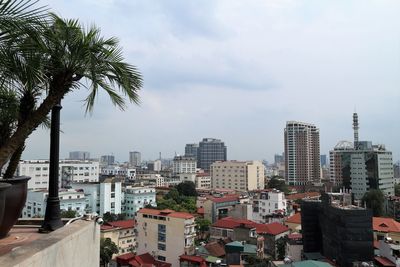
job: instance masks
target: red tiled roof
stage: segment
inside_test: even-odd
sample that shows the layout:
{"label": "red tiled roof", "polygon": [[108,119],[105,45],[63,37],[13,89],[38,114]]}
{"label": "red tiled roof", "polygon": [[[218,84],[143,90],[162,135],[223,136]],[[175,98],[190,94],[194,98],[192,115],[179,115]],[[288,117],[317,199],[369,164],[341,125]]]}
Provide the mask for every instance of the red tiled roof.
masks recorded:
{"label": "red tiled roof", "polygon": [[290,239],[301,239],[302,238],[302,234],[296,233],[292,233],[294,234],[289,234],[288,237]]}
{"label": "red tiled roof", "polygon": [[288,219],[284,222],[289,223],[301,224],[301,213],[299,212],[297,213],[296,213],[293,215],[287,218]]}
{"label": "red tiled roof", "polygon": [[148,253],[143,253],[145,254],[138,255],[134,257],[130,262],[129,260],[129,265],[135,267],[150,267],[154,266],[159,267],[171,267],[171,264],[155,260],[153,256],[152,256]]}
{"label": "red tiled roof", "polygon": [[309,198],[315,198],[320,196],[320,193],[318,192],[306,192],[304,193],[299,193],[286,195],[286,199],[289,200],[295,200]]}
{"label": "red tiled roof", "polygon": [[377,217],[373,217],[373,229],[374,231],[383,232],[400,232],[400,223],[396,221],[392,218]]}
{"label": "red tiled roof", "polygon": [[256,228],[256,232],[260,234],[264,233],[269,234],[276,235],[285,232],[289,230],[289,228],[277,222],[272,223],[268,224],[262,224],[254,222],[249,220],[241,219],[235,219],[231,217],[226,217],[224,218],[219,220],[212,225],[214,227],[220,228],[233,229],[242,225],[246,227]]}
{"label": "red tiled roof", "polygon": [[205,207],[199,207],[201,208],[197,208],[197,213],[200,214],[204,214],[205,213],[204,208]]}
{"label": "red tiled roof", "polygon": [[383,266],[391,267],[395,267],[396,265],[392,262],[386,258],[384,257],[376,256],[375,259],[377,262]]}
{"label": "red tiled roof", "polygon": [[221,197],[207,196],[206,197],[207,199],[212,201],[216,203],[227,202],[238,201],[240,196],[236,194],[229,194],[227,195]]}
{"label": "red tiled roof", "polygon": [[116,260],[118,264],[125,265],[129,264],[129,261],[133,259],[136,256],[132,253],[127,253],[116,257]]}
{"label": "red tiled roof", "polygon": [[106,223],[108,224],[115,227],[119,227],[123,229],[132,228],[134,228],[136,225],[135,220],[131,219],[129,220],[123,220],[110,222]]}
{"label": "red tiled roof", "polygon": [[203,259],[203,258],[199,256],[189,255],[181,255],[180,257],[179,255],[180,261],[188,261],[198,263],[205,263],[205,259]]}
{"label": "red tiled roof", "polygon": [[143,208],[138,211],[138,213],[139,213],[151,215],[156,215],[170,217],[186,219],[190,219],[195,217],[192,214],[184,212],[178,212],[171,210],[159,210],[153,209]]}

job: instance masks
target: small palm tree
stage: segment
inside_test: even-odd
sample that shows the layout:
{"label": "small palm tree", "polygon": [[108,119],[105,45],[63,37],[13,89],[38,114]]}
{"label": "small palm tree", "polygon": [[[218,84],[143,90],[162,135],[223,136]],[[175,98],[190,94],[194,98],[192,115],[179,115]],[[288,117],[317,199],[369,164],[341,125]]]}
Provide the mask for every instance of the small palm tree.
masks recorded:
{"label": "small palm tree", "polygon": [[[49,24],[41,34],[41,39],[27,37],[28,41],[19,43],[35,49],[29,50],[36,55],[31,57],[40,60],[40,64],[36,69],[41,71],[32,73],[33,86],[47,93],[42,102],[35,107],[13,133],[11,137],[0,147],[0,166],[6,162],[9,156],[13,154],[24,142],[29,135],[45,120],[47,115],[54,106],[59,103],[66,94],[74,90],[84,87],[88,89],[89,93],[86,99],[86,112],[91,112],[99,89],[106,90],[113,104],[123,110],[126,106],[125,96],[131,102],[139,104],[138,92],[142,86],[142,80],[141,75],[135,67],[125,62],[116,38],[102,38],[99,29],[94,26],[86,30],[75,20],[65,20],[51,13]],[[24,49],[16,50],[15,65],[25,65],[25,58]],[[17,80],[14,75],[9,84]]]}

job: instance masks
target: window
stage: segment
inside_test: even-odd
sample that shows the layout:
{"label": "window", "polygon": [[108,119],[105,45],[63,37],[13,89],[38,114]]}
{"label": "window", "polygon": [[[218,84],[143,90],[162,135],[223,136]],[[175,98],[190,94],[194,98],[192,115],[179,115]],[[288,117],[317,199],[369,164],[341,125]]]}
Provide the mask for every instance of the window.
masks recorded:
{"label": "window", "polygon": [[166,242],[166,237],[165,233],[158,233],[158,241],[161,242]]}
{"label": "window", "polygon": [[158,250],[166,251],[166,245],[161,243],[158,243]]}
{"label": "window", "polygon": [[166,257],[162,256],[158,256],[157,259],[161,261],[166,261]]}
{"label": "window", "polygon": [[165,233],[166,231],[166,225],[160,224],[158,224],[158,232]]}

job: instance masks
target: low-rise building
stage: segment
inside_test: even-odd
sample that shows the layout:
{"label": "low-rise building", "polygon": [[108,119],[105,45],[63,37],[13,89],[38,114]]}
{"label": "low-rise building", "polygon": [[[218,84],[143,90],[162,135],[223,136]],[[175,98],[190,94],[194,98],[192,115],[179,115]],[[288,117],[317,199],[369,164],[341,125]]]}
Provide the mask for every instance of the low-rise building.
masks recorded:
{"label": "low-rise building", "polygon": [[291,216],[286,219],[284,224],[293,232],[300,232],[301,230],[301,213],[299,212]]}
{"label": "low-rise building", "polygon": [[290,259],[290,260],[295,262],[303,260],[302,259],[303,248],[302,235],[298,233],[293,233],[288,235],[288,238],[285,249],[285,256]]}
{"label": "low-rise building", "polygon": [[374,217],[373,216],[372,221],[374,236],[374,240],[378,241],[381,240],[385,240],[385,238],[389,238],[394,241],[400,243],[400,223],[396,221],[392,218],[378,217]]}
{"label": "low-rise building", "polygon": [[[24,218],[40,217],[44,217],[46,208],[48,194],[48,190],[29,190],[27,196],[27,200],[23,209],[21,216]],[[70,189],[59,191],[60,209],[65,211],[72,210],[76,212],[81,215],[85,213],[85,209],[87,205],[87,201],[83,192],[79,190]]]}
{"label": "low-rise building", "polygon": [[197,163],[197,162],[196,158],[188,156],[175,156],[173,160],[173,172],[174,174],[178,174],[187,173],[187,174],[196,173]]}
{"label": "low-rise building", "polygon": [[179,256],[183,254],[192,255],[195,253],[194,242],[196,234],[195,227],[195,219],[193,215],[183,212],[177,212],[170,210],[159,210],[142,208],[144,209],[139,210],[136,217],[138,234],[137,237],[138,245],[137,252],[138,254],[149,253],[153,254],[158,261],[167,262],[172,264],[172,266],[179,266]]}
{"label": "low-rise building", "polygon": [[215,196],[209,195],[202,197],[198,197],[196,204],[198,208],[204,208],[204,218],[212,222],[212,223],[224,217],[228,216],[228,212],[236,205],[240,203],[240,196],[236,194],[229,194],[227,195],[217,195]]}
{"label": "low-rise building", "polygon": [[137,187],[127,186],[124,191],[124,208],[123,212],[125,213],[128,218],[134,218],[137,211],[142,208],[148,205],[156,206],[156,192],[155,188],[149,187]]}
{"label": "low-rise building", "polygon": [[274,189],[272,190],[268,190],[260,192],[253,200],[253,220],[262,223],[267,223],[275,221],[281,221],[286,214],[287,204],[284,192]]}
{"label": "low-rise building", "polygon": [[386,238],[383,240],[379,240],[378,244],[379,250],[379,256],[374,257],[375,261],[375,266],[380,266],[384,267],[391,266],[400,266],[400,244],[398,243],[394,243],[392,239],[390,238]]}
{"label": "low-rise building", "polygon": [[131,252],[135,252],[136,248],[136,234],[134,230],[135,228],[135,220],[119,220],[121,221],[105,222],[101,227],[101,238],[109,238],[118,246],[119,252],[112,256],[117,256],[126,253]]}

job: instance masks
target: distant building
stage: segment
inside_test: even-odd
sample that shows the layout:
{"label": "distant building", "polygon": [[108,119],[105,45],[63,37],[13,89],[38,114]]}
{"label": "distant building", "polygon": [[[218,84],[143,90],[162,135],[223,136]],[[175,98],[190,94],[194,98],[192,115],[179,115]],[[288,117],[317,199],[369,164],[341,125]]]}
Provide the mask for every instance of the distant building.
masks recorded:
{"label": "distant building", "polygon": [[149,187],[137,187],[127,186],[124,191],[124,212],[128,218],[134,218],[137,211],[147,205],[151,205],[156,207],[156,192],[155,188]]}
{"label": "distant building", "polygon": [[195,157],[187,156],[175,156],[173,162],[173,173],[176,174],[180,174],[184,173],[184,174],[188,173],[192,173],[192,174],[196,173],[197,163],[196,159]]}
{"label": "distant building", "polygon": [[274,157],[274,164],[276,165],[282,163],[284,163],[285,159],[284,152],[283,154],[279,155],[281,154],[275,154]]}
{"label": "distant building", "polygon": [[126,178],[130,180],[135,180],[136,178],[136,173],[137,175],[136,169],[132,168],[128,168],[121,166],[112,165],[112,166],[101,167],[101,174],[104,175],[111,176],[124,179]]}
{"label": "distant building", "polygon": [[102,155],[100,158],[100,165],[102,166],[106,166],[113,165],[115,163],[115,159],[114,155]]}
{"label": "distant building", "polygon": [[354,262],[368,262],[373,260],[374,253],[373,244],[372,214],[371,210],[351,205],[352,201],[351,194],[347,193],[331,193],[322,195],[322,201],[310,200],[303,200],[301,207],[301,222],[303,241],[303,249],[304,253],[318,252],[329,259],[336,262],[338,266],[347,267],[352,267]]}
{"label": "distant building", "polygon": [[[27,195],[27,199],[21,215],[24,218],[40,217],[44,217],[46,208],[48,194],[48,190],[29,190]],[[80,191],[72,189],[59,191],[60,205],[60,209],[65,211],[72,210],[77,212],[77,214],[82,215],[85,213],[86,205],[86,201],[84,193]]]}
{"label": "distant building", "polygon": [[150,253],[154,253],[154,255],[158,261],[167,262],[172,264],[172,266],[180,266],[178,257],[184,254],[189,255],[194,255],[195,251],[195,245],[194,243],[196,234],[195,225],[195,220],[194,216],[188,213],[181,212],[177,212],[170,210],[165,210],[145,209],[146,208],[139,210],[136,218],[138,231],[137,240],[138,243],[137,254]]}
{"label": "distant building", "polygon": [[156,171],[157,172],[161,171],[162,167],[162,163],[161,160],[154,160],[156,161],[149,162],[147,165],[148,170],[152,171]]}
{"label": "distant building", "polygon": [[129,165],[132,167],[140,167],[141,165],[141,153],[137,151],[132,151],[134,152],[129,152]]}
{"label": "distant building", "polygon": [[265,166],[259,161],[235,161],[218,161],[211,164],[211,171],[210,171],[212,182],[212,188],[234,189],[240,191],[246,191],[260,189],[264,189],[264,176]]}
{"label": "distant building", "polygon": [[316,126],[312,124],[294,121],[287,121],[285,131],[284,129],[285,157],[285,176],[286,182],[290,185],[305,186],[316,182],[320,183],[320,151],[319,130]]}
{"label": "distant building", "polygon": [[325,168],[326,166],[327,168],[327,162],[328,164],[327,159],[327,155],[323,154],[325,155],[320,155],[320,163],[321,167]]}
{"label": "distant building", "polygon": [[217,161],[226,161],[227,159],[227,148],[224,143],[221,140],[212,138],[204,138],[199,144],[198,152],[197,165],[200,168],[208,172],[210,169],[211,164]]}
{"label": "distant building", "polygon": [[198,155],[198,151],[199,145],[195,143],[191,144],[186,144],[185,149],[185,156],[188,157],[194,157],[197,161]]}
{"label": "distant building", "polygon": [[197,175],[196,173],[195,181],[196,189],[210,189],[211,187],[211,177],[209,174],[205,173],[198,173]]}
{"label": "distant building", "polygon": [[90,153],[85,151],[72,151],[74,152],[69,152],[69,160],[89,160],[90,158]]}
{"label": "distant building", "polygon": [[[62,160],[59,163],[59,182],[60,180],[59,188],[68,188],[71,183],[78,182],[97,182],[99,179],[99,163],[94,161]],[[28,176],[32,178],[28,182],[28,189],[34,190],[39,189],[48,189],[49,173],[49,160],[31,160],[29,161],[20,161],[18,168],[18,174],[22,176]]]}

